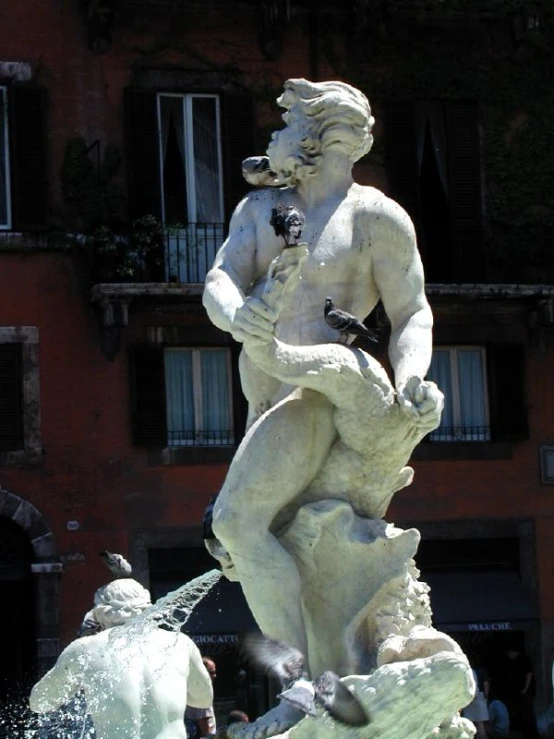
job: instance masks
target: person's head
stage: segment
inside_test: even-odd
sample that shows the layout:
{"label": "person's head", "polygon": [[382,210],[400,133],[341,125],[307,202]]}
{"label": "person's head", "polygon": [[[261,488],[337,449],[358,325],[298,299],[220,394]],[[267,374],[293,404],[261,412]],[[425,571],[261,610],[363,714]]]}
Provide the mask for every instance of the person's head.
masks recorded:
{"label": "person's head", "polygon": [[520,651],[518,647],[512,645],[507,648],[506,653],[507,657],[511,660],[515,660],[519,655]]}
{"label": "person's head", "polygon": [[304,79],[289,79],[284,86],[284,92],[276,102],[287,111],[282,116],[288,127],[274,134],[267,151],[271,167],[283,181],[293,184],[318,173],[324,153],[332,150],[342,153],[352,164],[370,151],[373,141],[371,133],[374,122],[369,103],[365,95],[355,88],[343,82],[333,81],[315,83]]}
{"label": "person's head", "polygon": [[217,673],[215,662],[210,658],[206,657],[202,657],[202,661],[208,672],[212,681],[216,679]]}
{"label": "person's head", "polygon": [[121,578],[103,586],[96,591],[94,598],[94,607],[91,612],[95,621],[104,629],[123,624],[141,613],[151,605],[150,593],[134,579],[128,578]]}
{"label": "person's head", "polygon": [[231,710],[228,716],[227,724],[238,723],[242,722],[249,723],[249,719],[248,715],[244,712],[239,710]]}

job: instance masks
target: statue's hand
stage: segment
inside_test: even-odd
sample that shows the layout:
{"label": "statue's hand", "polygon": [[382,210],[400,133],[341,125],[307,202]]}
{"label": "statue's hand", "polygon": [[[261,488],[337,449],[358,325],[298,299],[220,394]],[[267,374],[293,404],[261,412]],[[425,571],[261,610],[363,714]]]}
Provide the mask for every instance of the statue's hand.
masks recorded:
{"label": "statue's hand", "polygon": [[231,325],[231,333],[234,339],[239,342],[252,345],[261,345],[269,343],[273,337],[275,323],[277,319],[277,311],[270,307],[263,301],[257,298],[251,297],[247,297],[245,301],[241,307],[237,309]]}
{"label": "statue's hand", "polygon": [[407,382],[399,386],[397,390],[397,398],[401,409],[412,421],[418,428],[432,430],[439,426],[444,403],[444,396],[435,383],[423,380],[417,377],[411,377]]}

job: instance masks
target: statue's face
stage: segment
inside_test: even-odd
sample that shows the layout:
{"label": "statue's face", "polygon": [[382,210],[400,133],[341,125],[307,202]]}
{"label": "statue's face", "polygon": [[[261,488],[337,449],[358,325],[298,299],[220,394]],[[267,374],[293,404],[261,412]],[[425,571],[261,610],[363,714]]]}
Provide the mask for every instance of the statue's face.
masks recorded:
{"label": "statue's face", "polygon": [[302,116],[292,116],[288,114],[286,127],[273,133],[266,152],[269,159],[271,170],[277,173],[286,175],[292,171],[291,167],[292,159],[298,157],[299,153],[299,143],[304,135],[308,124]]}

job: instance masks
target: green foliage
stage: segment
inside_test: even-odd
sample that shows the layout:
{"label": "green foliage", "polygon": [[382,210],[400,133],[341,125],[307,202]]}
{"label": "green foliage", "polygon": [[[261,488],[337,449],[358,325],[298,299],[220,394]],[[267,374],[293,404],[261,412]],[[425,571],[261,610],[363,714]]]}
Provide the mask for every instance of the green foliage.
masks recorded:
{"label": "green foliage", "polygon": [[152,215],[148,215],[134,221],[129,236],[124,236],[115,233],[110,227],[103,225],[95,229],[87,239],[87,245],[90,251],[96,279],[103,281],[134,281],[139,282],[153,280],[161,267],[164,253],[165,241],[163,225]]}

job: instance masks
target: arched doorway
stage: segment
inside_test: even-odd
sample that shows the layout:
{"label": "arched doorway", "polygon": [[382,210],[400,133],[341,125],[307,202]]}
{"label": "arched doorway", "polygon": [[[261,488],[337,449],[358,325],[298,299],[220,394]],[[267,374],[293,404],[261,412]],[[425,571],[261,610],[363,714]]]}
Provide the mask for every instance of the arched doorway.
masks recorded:
{"label": "arched doorway", "polygon": [[0,653],[3,657],[0,661],[0,699],[4,699],[8,691],[18,686],[24,688],[32,677],[36,656],[36,637],[34,587],[31,565],[34,559],[34,554],[31,543],[22,528],[6,517],[0,515],[0,604]]}

